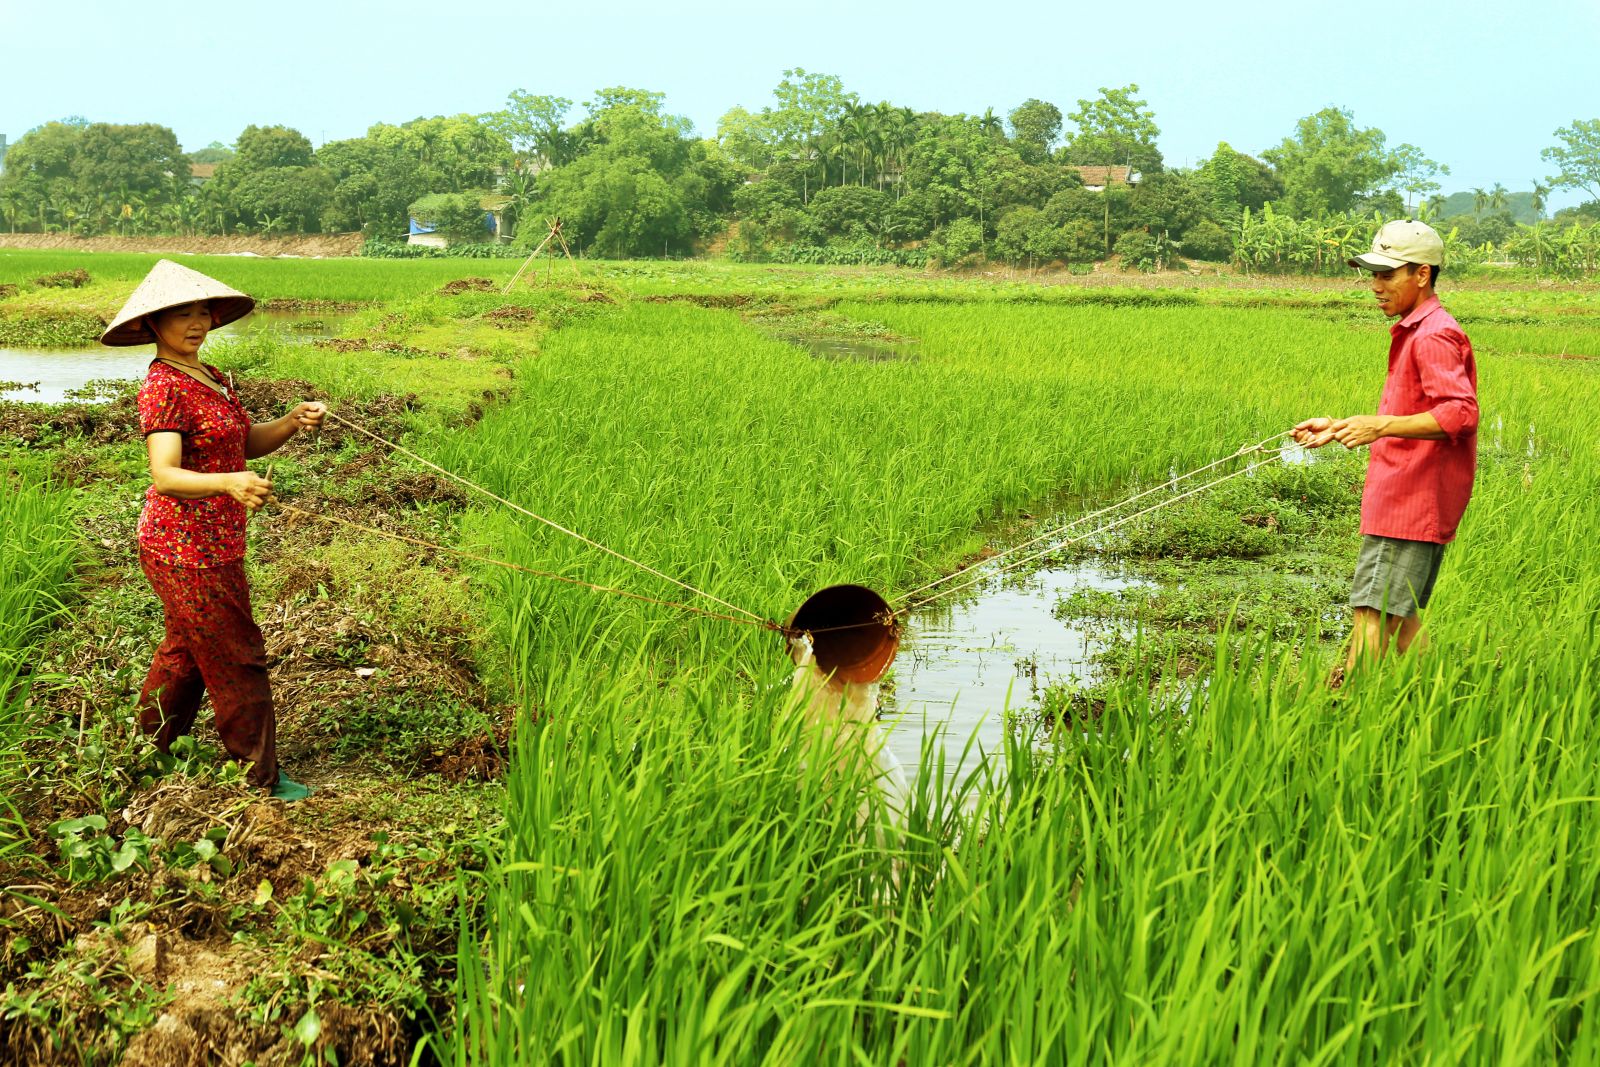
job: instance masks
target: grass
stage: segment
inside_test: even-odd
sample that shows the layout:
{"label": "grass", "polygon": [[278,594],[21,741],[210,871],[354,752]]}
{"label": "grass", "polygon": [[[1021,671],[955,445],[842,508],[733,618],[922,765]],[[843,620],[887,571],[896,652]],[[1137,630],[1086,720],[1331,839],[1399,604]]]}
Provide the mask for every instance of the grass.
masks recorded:
{"label": "grass", "polygon": [[[21,754],[37,733],[25,709],[31,670],[26,656],[43,628],[62,610],[64,599],[70,597],[72,573],[81,553],[72,523],[76,502],[70,494],[54,489],[49,482],[32,480],[18,472],[9,472],[0,496],[0,861],[9,861],[24,848],[16,797],[27,770]],[[0,887],[0,895],[10,896],[10,888]]]}
{"label": "grass", "polygon": [[[922,785],[900,834],[883,831],[865,762],[838,773],[785,705],[785,657],[772,634],[504,572],[473,569],[473,614],[493,639],[483,661],[526,711],[504,788],[505,828],[462,875],[452,1012],[441,1016],[428,1045],[447,1063],[838,1062],[1589,1062],[1600,1049],[1586,1007],[1600,981],[1596,889],[1600,562],[1588,545],[1600,517],[1600,448],[1587,421],[1600,389],[1590,362],[1547,358],[1591,341],[1581,315],[1595,294],[1479,288],[1446,294],[1478,342],[1484,416],[1478,491],[1435,594],[1432,652],[1353,679],[1336,697],[1322,686],[1333,630],[1290,590],[1348,550],[1350,465],[1278,473],[1136,529],[1114,549],[1161,572],[1147,604],[1149,630],[1194,629],[1186,703],[1170,700],[1173,663],[1153,641],[1106,682],[1097,718],[1072,731],[1016,735],[951,796]],[[487,298],[439,296],[429,262],[381,264],[407,276],[389,306],[364,311],[350,330],[425,354],[238,349],[238,368],[303,375],[346,402],[404,384],[445,411],[409,422],[411,446],[522,504],[757,613],[781,619],[815,588],[848,578],[891,592],[917,586],[981,546],[980,528],[1061,494],[1113,495],[1203,463],[1310,415],[1368,410],[1380,387],[1386,334],[1358,292],[1308,289],[1099,290],[888,273],[626,263],[596,271],[615,304],[530,293],[545,326],[503,346]],[[459,516],[461,543],[516,562],[663,597],[685,594],[542,527],[477,503]],[[909,338],[915,360],[824,361],[772,336],[781,302],[849,331]],[[329,549],[327,570],[371,612],[417,625],[424,585],[401,597],[376,545],[354,540]],[[285,899],[288,929],[327,925],[353,946],[374,927],[344,930],[369,887],[357,879]],[[307,296],[355,291],[345,265],[250,263]],[[758,315],[638,297],[760,291],[773,295]],[[426,735],[427,704],[370,724]],[[464,424],[483,373],[501,396]],[[1278,572],[1270,583],[1240,579],[1241,556]],[[317,996],[294,976],[260,986],[303,999]],[[460,613],[460,585],[426,586]],[[456,337],[472,359],[439,359]],[[456,276],[500,266],[449,263]]]}
{"label": "grass", "polygon": [[[1595,519],[1596,444],[1571,414],[1597,399],[1592,375],[1564,362],[1498,358],[1491,344],[1483,369],[1486,421],[1515,443],[1534,425],[1541,455],[1530,464],[1486,440],[1482,486],[1435,603],[1437,653],[1353,684],[1335,704],[1321,684],[1326,661],[1267,618],[1223,641],[1182,717],[1152,696],[1153,661],[1110,688],[1097,731],[1056,737],[1035,760],[1020,744],[973,809],[914,820],[902,846],[886,848],[853,828],[862,781],[818,782],[763,686],[781,673],[764,638],[562,588],[502,582],[501,624],[526,695],[549,713],[526,737],[510,789],[510,830],[487,918],[490,981],[463,989],[458,1061],[654,1061],[693,1048],[708,1061],[759,1056],[888,1062],[1038,1061],[1066,1049],[1121,1062],[1581,1058],[1593,1039],[1579,1023],[1597,963],[1587,931],[1595,892],[1587,880],[1548,876],[1592,864],[1593,727],[1595,562],[1571,542]],[[942,569],[979,521],[1060,489],[1090,492],[1187,468],[1319,410],[1362,410],[1380,384],[1383,330],[1292,308],[1071,302],[1013,305],[880,299],[835,305],[917,341],[917,362],[826,365],[749,330],[729,311],[634,306],[551,336],[538,363],[519,370],[519,397],[440,450],[502,492],[740,604],[779,615],[810,589],[847,576],[892,590]],[[474,535],[525,563],[634,584],[647,580],[545,533],[486,515]],[[1149,551],[1239,546],[1238,520],[1214,537],[1183,523],[1146,535]],[[1506,578],[1502,559],[1561,571],[1563,582]],[[1283,505],[1279,521],[1308,527],[1316,513]]]}

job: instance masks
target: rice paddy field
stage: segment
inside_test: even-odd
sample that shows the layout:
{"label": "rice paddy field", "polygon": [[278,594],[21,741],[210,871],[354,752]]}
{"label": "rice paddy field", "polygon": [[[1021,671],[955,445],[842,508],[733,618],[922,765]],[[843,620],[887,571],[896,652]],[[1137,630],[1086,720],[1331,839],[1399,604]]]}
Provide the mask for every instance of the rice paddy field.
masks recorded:
{"label": "rice paddy field", "polygon": [[[8,933],[3,1024],[43,1062],[154,1062],[159,1018],[203,1030],[184,986],[125,966],[86,980],[87,932],[153,922],[160,909],[210,907],[217,918],[168,930],[175,959],[205,950],[255,972],[208,1009],[251,1024],[259,1062],[644,1063],[1582,1063],[1599,1059],[1600,909],[1600,434],[1600,290],[1449,285],[1441,294],[1474,339],[1483,412],[1476,493],[1434,597],[1429,651],[1326,685],[1345,627],[1341,577],[1353,562],[1361,455],[1274,466],[1074,552],[1143,568],[1150,592],[1073,611],[1122,620],[1096,678],[1062,683],[1067,708],[1020,698],[999,744],[941,775],[970,739],[928,737],[902,826],[884,812],[870,759],[835,762],[793,709],[786,649],[774,633],[394,543],[385,531],[664,600],[689,594],[482,497],[417,490],[428,470],[343,433],[282,457],[274,477],[284,500],[361,521],[312,536],[257,519],[252,575],[276,664],[287,765],[320,792],[282,814],[284,839],[355,840],[282,872],[238,830],[255,809],[236,777],[187,763],[157,775],[124,718],[157,619],[123,541],[143,483],[137,443],[24,403],[4,408],[0,659],[6,685]],[[1150,487],[1315,416],[1373,411],[1384,375],[1388,330],[1360,284],[1293,289],[1256,284],[1042,285],[1014,279],[689,263],[544,266],[502,295],[515,262],[195,260],[192,265],[266,299],[351,304],[333,342],[316,346],[263,335],[216,345],[209,358],[245,377],[289,383],[494,493],[757,615],[781,621],[815,589],[849,580],[897,596],[980,556],[1008,529]],[[0,252],[0,333],[114,310],[154,257]],[[178,853],[190,823],[81,878],[58,819],[101,813],[106,854],[125,853],[141,797],[174,791],[232,820],[199,865]],[[454,781],[426,751],[460,755],[485,737],[500,742],[489,773]],[[427,656],[430,667],[375,701],[345,676],[361,663],[396,676]],[[349,624],[315,656],[299,633],[331,613]],[[33,277],[82,266],[91,280],[76,289],[30,285]],[[92,783],[81,767],[85,733],[100,747]],[[52,938],[43,906],[74,918]],[[470,272],[490,281],[441,292]]]}

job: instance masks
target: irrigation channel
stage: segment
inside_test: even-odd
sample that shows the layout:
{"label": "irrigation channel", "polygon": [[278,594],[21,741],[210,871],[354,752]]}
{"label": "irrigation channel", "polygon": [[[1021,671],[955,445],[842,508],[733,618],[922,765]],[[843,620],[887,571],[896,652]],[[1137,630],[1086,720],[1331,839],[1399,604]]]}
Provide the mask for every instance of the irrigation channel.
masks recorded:
{"label": "irrigation channel", "polygon": [[[918,766],[925,736],[936,731],[945,757],[944,786],[950,788],[975,765],[980,751],[999,761],[1010,717],[1034,712],[1039,696],[1053,684],[1086,686],[1100,679],[1093,659],[1107,631],[1102,623],[1099,636],[1058,617],[1059,604],[1080,589],[1113,592],[1153,584],[1105,565],[1083,562],[1048,564],[1035,570],[994,574],[972,588],[967,598],[930,604],[907,614],[891,686],[886,684],[881,717],[887,730],[886,747],[908,772]],[[1037,529],[1060,528],[1086,511],[1116,503],[1113,499],[1075,497],[1059,502]],[[1292,443],[1283,443],[1276,456],[1284,464],[1301,465],[1315,462],[1315,454]],[[992,546],[1008,552],[1021,535],[992,537]]]}
{"label": "irrigation channel", "polygon": [[[152,358],[148,346],[132,350],[94,345],[70,349],[0,348],[0,384],[20,383],[23,387],[0,389],[0,399],[54,404],[74,400],[95,400],[93,396],[72,395],[92,381],[142,379]],[[257,312],[212,332],[212,338],[243,338],[274,332],[291,341],[310,341],[332,336],[347,314],[313,316],[303,312]]]}
{"label": "irrigation channel", "polygon": [[1008,714],[1025,710],[1050,683],[1093,681],[1094,642],[1090,634],[1055,617],[1057,603],[1079,588],[1116,591],[1139,583],[1090,563],[1040,569],[1023,575],[997,575],[976,588],[970,597],[953,603],[937,603],[910,613],[882,708],[889,750],[910,774],[918,766],[925,735],[936,730],[945,755],[944,784],[949,788],[975,764],[979,749],[998,759]]}

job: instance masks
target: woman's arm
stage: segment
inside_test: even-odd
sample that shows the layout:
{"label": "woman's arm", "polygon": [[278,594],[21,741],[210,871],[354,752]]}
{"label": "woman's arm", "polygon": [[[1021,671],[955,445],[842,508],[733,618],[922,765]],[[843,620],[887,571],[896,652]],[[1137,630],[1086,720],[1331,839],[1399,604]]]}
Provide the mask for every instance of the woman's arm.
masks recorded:
{"label": "woman's arm", "polygon": [[181,499],[198,499],[225,495],[230,496],[251,511],[263,506],[272,491],[270,481],[250,471],[210,474],[188,470],[182,467],[182,434],[172,431],[159,431],[147,435],[146,442],[152,481],[158,493]]}
{"label": "woman's arm", "polygon": [[250,427],[245,450],[247,459],[258,458],[274,452],[302,429],[314,429],[321,426],[326,410],[321,402],[302,402],[288,414],[272,422],[254,424]]}

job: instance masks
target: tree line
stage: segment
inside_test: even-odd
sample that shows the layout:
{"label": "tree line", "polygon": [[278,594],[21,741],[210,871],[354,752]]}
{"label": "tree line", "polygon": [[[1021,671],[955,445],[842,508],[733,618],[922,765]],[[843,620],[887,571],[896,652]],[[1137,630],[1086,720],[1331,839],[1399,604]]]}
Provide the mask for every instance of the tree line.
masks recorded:
{"label": "tree line", "polygon": [[[1516,194],[1500,186],[1444,198],[1439,180],[1449,169],[1334,106],[1305,117],[1277,144],[1250,155],[1223,142],[1195,167],[1168,167],[1159,149],[1156,116],[1136,84],[1103,88],[1065,113],[1053,103],[1031,98],[1007,112],[951,115],[861,99],[833,75],[786,70],[765,107],[729,109],[710,138],[696,137],[689,120],[669,113],[662,93],[622,87],[599,90],[579,110],[571,99],[514,91],[499,111],[374,124],[362,137],[313,144],[291,127],[248,126],[233,144],[184,153],[171,129],[155,124],[117,125],[70,118],[32,129],[12,147],[0,172],[0,224],[13,231],[82,233],[272,234],[362,231],[374,250],[396,249],[413,217],[466,246],[512,237],[511,250],[536,246],[557,216],[571,245],[594,257],[679,256],[714,249],[739,259],[796,262],[1086,264],[1116,254],[1125,264],[1150,270],[1190,259],[1237,262],[1249,269],[1312,272],[1342,269],[1344,246],[1370,231],[1373,219],[1419,214],[1442,224],[1457,254],[1469,261],[1511,261],[1562,273],[1585,270],[1600,227],[1600,119],[1574,121],[1542,155],[1557,171]],[[1582,189],[1595,199],[1545,221],[1543,200],[1556,188]],[[491,212],[505,225],[498,239],[485,225]]]}

